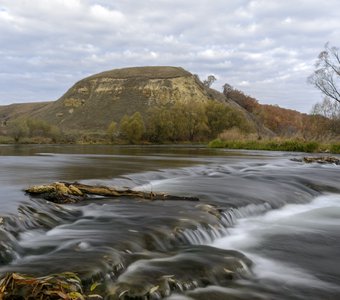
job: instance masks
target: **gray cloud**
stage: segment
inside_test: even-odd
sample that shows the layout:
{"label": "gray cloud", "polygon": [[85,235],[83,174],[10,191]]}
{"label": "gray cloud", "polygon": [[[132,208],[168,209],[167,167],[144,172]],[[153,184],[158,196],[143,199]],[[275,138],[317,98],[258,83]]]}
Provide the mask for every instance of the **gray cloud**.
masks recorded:
{"label": "gray cloud", "polygon": [[0,0],[0,104],[57,99],[76,81],[88,75],[105,70],[128,66],[155,65],[168,65],[181,66],[203,78],[212,73],[219,79],[214,85],[218,89],[226,82],[257,98],[262,103],[277,104],[302,111],[309,111],[313,104],[321,99],[320,93],[306,83],[306,77],[311,73],[317,55],[327,41],[336,46],[340,32],[340,3],[336,0],[323,1],[309,0],[291,0],[281,1],[259,0],[212,1],[204,0],[169,0],[121,1],[89,0],[31,0]]}

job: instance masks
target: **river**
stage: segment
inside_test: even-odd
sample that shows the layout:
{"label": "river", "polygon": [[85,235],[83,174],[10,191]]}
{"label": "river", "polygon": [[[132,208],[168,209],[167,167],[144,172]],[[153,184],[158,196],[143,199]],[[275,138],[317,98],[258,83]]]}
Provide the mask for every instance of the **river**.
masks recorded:
{"label": "river", "polygon": [[[253,151],[233,151],[184,146],[92,146],[0,145],[0,215],[1,219],[0,242],[0,273],[15,272],[39,276],[68,271],[76,272],[86,284],[98,282],[97,293],[108,299],[166,299],[171,300],[212,299],[340,299],[340,165],[305,164],[290,160],[305,155],[301,153]],[[149,201],[125,198],[106,199],[98,198],[71,205],[58,205],[26,195],[23,190],[31,185],[49,183],[56,181],[76,181],[88,184],[96,184],[130,188],[144,191],[163,192],[173,195],[198,197],[201,201]]]}

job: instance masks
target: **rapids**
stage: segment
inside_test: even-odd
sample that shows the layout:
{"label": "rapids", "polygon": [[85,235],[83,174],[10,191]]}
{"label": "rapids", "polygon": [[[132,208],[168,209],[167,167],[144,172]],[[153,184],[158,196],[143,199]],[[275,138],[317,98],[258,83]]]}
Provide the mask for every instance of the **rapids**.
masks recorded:
{"label": "rapids", "polygon": [[[302,153],[252,151],[231,151],[198,147],[165,147],[61,146],[0,146],[0,273],[16,272],[38,276],[68,271],[77,273],[85,286],[97,283],[95,292],[109,299],[317,299],[340,299],[340,167],[333,165],[307,164],[291,161],[295,157],[302,157]],[[199,197],[200,202],[174,201],[143,201],[128,198],[108,199],[101,197],[73,205],[58,205],[25,195],[23,189],[31,185],[64,180],[131,188],[144,191],[157,191],[175,195]]]}

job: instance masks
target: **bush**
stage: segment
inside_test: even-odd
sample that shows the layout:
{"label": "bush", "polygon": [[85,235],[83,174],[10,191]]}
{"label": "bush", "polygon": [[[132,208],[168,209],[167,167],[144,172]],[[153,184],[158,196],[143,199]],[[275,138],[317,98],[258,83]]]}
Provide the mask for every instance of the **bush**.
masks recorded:
{"label": "bush", "polygon": [[320,147],[320,144],[317,142],[313,141],[311,142],[307,142],[305,145],[304,153],[305,152],[315,152],[319,151]]}
{"label": "bush", "polygon": [[331,144],[330,149],[330,151],[331,153],[340,154],[340,144]]}
{"label": "bush", "polygon": [[20,144],[51,144],[53,143],[51,138],[44,137],[38,136],[34,136],[36,137],[27,137],[23,138],[20,140]]}
{"label": "bush", "polygon": [[0,136],[0,144],[10,144],[14,143],[14,139],[12,137],[6,136]]}
{"label": "bush", "polygon": [[224,148],[225,146],[225,141],[224,143],[221,139],[217,138],[219,139],[211,140],[213,141],[209,142],[208,147],[213,148]]}

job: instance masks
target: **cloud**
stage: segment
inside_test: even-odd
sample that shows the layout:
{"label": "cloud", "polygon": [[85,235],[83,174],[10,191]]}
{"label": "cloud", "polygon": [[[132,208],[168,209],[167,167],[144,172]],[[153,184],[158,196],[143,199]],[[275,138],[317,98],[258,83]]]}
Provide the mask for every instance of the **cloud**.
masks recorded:
{"label": "cloud", "polygon": [[278,104],[307,112],[321,95],[306,83],[306,78],[311,72],[317,55],[328,40],[335,46],[340,34],[340,5],[337,0],[331,0],[321,3],[315,0],[288,0],[284,1],[246,0],[225,1],[191,0],[184,1],[174,0],[117,1],[99,0],[31,0],[1,0],[0,5],[0,103],[21,102],[58,98],[76,81],[88,75],[105,70],[127,66],[156,65],[168,65],[181,66],[203,78],[212,73],[219,79],[213,85],[218,89],[227,82],[266,103]]}

